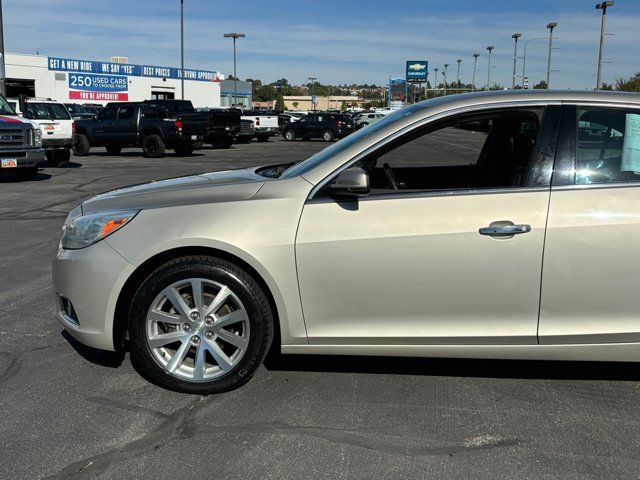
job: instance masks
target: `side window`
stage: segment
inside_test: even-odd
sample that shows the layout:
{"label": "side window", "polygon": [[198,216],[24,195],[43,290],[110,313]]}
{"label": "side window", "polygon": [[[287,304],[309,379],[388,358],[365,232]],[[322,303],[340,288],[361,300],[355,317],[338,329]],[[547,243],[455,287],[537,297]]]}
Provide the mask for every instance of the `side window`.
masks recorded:
{"label": "side window", "polygon": [[577,122],[575,184],[596,184],[622,182],[640,182],[640,111],[621,109],[586,108],[582,109],[578,108],[576,118]]}
{"label": "side window", "polygon": [[360,166],[369,173],[372,193],[389,193],[407,191],[432,191],[445,190],[524,187],[538,136],[543,109],[498,111],[448,120],[438,125],[430,125],[421,131],[413,132],[398,140],[395,144],[387,145],[359,162]]}
{"label": "side window", "polygon": [[40,103],[27,103],[27,107],[24,113],[24,117],[28,119],[41,120],[50,120],[50,115],[44,104]]}
{"label": "side window", "polygon": [[117,111],[116,107],[112,106],[103,109],[100,113],[100,118],[104,120],[108,120],[115,119]]}
{"label": "side window", "polygon": [[159,113],[161,112],[156,109],[148,108],[143,110],[142,114],[143,118],[148,118],[146,119],[155,118],[161,118],[161,114]]}
{"label": "side window", "polygon": [[123,106],[119,108],[118,115],[118,119],[124,120],[125,119],[132,119],[134,116],[134,107],[130,106]]}

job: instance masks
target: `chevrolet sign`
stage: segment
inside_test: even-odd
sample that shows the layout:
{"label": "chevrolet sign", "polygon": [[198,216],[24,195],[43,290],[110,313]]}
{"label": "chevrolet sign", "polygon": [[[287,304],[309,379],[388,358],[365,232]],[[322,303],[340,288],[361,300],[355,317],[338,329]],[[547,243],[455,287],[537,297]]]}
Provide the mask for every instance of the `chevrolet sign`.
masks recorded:
{"label": "chevrolet sign", "polygon": [[428,63],[427,61],[406,61],[406,78],[407,82],[411,82],[422,83],[427,81]]}

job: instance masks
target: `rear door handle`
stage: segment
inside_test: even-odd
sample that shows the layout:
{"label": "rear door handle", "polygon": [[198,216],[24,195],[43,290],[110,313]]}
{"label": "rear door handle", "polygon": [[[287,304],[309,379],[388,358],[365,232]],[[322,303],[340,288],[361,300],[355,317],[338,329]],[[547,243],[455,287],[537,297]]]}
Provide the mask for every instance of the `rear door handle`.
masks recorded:
{"label": "rear door handle", "polygon": [[494,224],[489,225],[491,226],[480,228],[478,232],[482,235],[493,236],[497,237],[512,236],[518,234],[529,233],[531,230],[531,226],[528,224],[508,224],[506,225]]}

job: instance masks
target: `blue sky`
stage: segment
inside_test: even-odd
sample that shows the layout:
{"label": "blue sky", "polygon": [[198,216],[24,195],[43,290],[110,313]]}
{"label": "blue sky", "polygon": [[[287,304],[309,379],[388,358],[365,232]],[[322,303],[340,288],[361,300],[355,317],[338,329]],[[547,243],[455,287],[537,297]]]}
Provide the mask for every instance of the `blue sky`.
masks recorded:
{"label": "blue sky", "polygon": [[[474,52],[482,53],[478,63],[477,83],[486,82],[487,66],[486,45],[495,45],[492,77],[496,81],[510,86],[513,54],[512,33],[521,32],[524,40],[547,35],[546,24],[550,21],[558,22],[554,44],[552,87],[581,89],[594,87],[600,22],[599,12],[594,9],[595,0],[421,0],[388,1],[315,0],[185,0],[185,67],[232,72],[231,41],[222,37],[223,32],[238,31],[248,35],[238,43],[238,73],[241,78],[258,78],[268,82],[284,76],[294,83],[303,83],[308,76],[316,76],[322,83],[386,83],[389,77],[403,75],[404,60],[429,60],[430,68],[449,62],[451,75],[455,76],[456,58],[462,58],[461,79],[470,81]],[[179,66],[179,0],[4,0],[5,49],[10,52],[104,60],[112,56],[128,56],[131,63]],[[605,60],[612,62],[604,65],[603,80],[609,82],[640,70],[640,0],[619,0],[609,11],[606,29],[615,35],[607,37]],[[534,84],[546,75],[546,41],[535,41],[528,46],[527,73]]]}

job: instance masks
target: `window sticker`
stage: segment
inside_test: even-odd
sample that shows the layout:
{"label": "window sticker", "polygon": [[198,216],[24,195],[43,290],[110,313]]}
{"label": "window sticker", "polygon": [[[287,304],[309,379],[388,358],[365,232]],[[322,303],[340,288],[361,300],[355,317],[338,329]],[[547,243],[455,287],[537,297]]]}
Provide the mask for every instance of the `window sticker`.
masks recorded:
{"label": "window sticker", "polygon": [[640,174],[640,114],[627,114],[621,162],[621,171],[631,171],[637,174]]}

